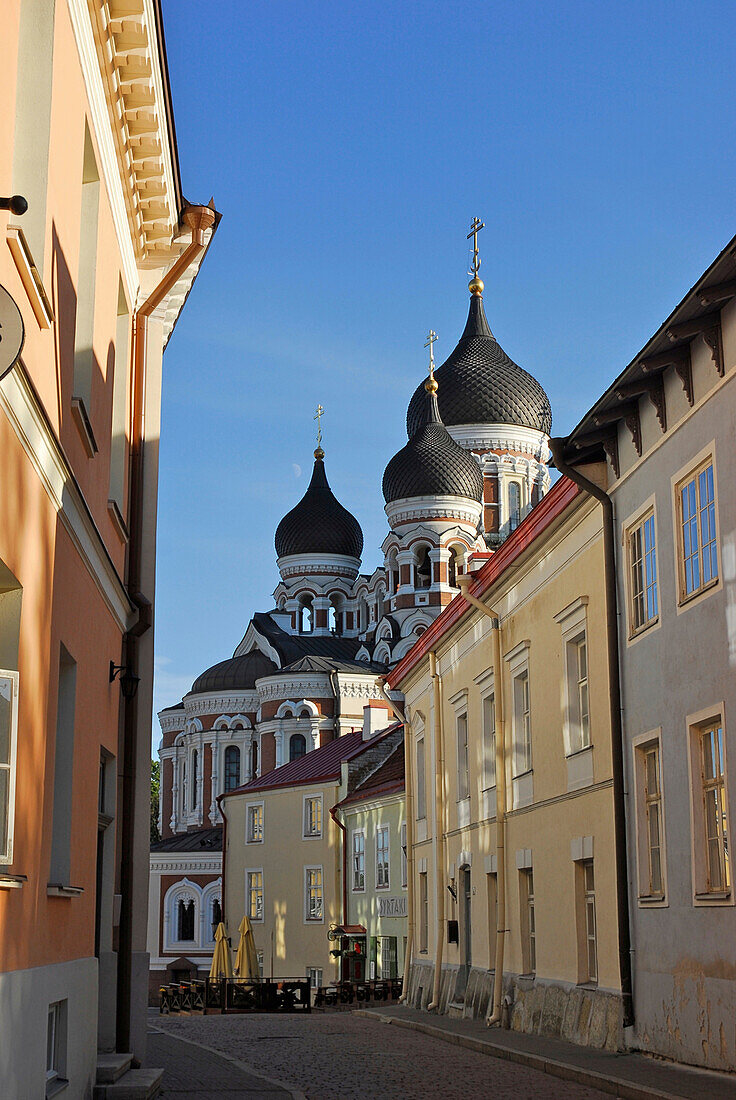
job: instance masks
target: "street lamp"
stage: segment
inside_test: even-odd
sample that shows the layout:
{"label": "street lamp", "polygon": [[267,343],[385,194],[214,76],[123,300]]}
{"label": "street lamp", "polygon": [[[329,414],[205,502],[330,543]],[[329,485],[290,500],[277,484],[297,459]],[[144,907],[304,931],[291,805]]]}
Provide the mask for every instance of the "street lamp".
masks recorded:
{"label": "street lamp", "polygon": [[112,683],[119,674],[122,695],[125,699],[129,700],[135,697],[140,679],[137,675],[135,675],[129,665],[124,665],[116,666],[113,660],[110,661],[109,682]]}

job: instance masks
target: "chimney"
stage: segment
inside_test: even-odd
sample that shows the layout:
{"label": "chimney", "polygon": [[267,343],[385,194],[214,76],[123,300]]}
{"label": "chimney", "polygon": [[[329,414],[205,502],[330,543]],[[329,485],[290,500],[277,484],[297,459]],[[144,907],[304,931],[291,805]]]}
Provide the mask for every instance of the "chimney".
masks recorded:
{"label": "chimney", "polygon": [[394,721],[393,712],[386,702],[381,700],[371,700],[363,709],[363,721],[362,736],[364,741],[370,740],[378,734],[388,728]]}

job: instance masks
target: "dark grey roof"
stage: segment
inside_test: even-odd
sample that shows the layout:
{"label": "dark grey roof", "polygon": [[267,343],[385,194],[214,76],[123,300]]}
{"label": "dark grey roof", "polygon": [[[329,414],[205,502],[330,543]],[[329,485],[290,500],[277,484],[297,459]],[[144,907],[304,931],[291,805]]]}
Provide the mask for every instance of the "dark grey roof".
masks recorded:
{"label": "dark grey roof", "polygon": [[[550,435],[552,418],[550,402],[541,385],[526,371],[513,362],[493,336],[484,312],[482,298],[474,295],[471,299],[467,323],[459,342],[449,357],[437,370],[436,376],[439,387],[439,410],[444,425],[501,423],[529,427]],[[417,429],[422,411],[423,387],[419,385],[410,402],[407,417],[407,429],[410,437]]]}
{"label": "dark grey roof", "polygon": [[222,661],[203,672],[193,683],[191,691],[196,694],[205,692],[223,690],[252,689],[257,679],[277,670],[277,665],[257,649],[246,654]]}
{"label": "dark grey roof", "polygon": [[159,713],[164,713],[176,711],[185,709],[183,701],[178,703],[162,709]]}
{"label": "dark grey roof", "polygon": [[463,497],[480,502],[483,497],[483,478],[477,461],[450,437],[440,418],[437,395],[422,387],[423,401],[414,431],[408,443],[389,462],[383,475],[383,494],[387,503],[404,498],[450,495]]}
{"label": "dark grey roof", "polygon": [[363,535],[357,520],[337,501],[330,488],[326,477],[323,458],[316,457],[312,476],[308,489],[297,505],[280,521],[275,534],[275,549],[278,557],[309,553],[325,553],[360,558],[363,546]]}
{"label": "dark grey roof", "polygon": [[185,852],[222,851],[222,827],[213,827],[174,835],[158,842],[152,843],[149,849],[153,852],[161,852],[176,851]]}
{"label": "dark grey roof", "polygon": [[288,672],[324,672],[369,673],[373,672],[379,674],[386,672],[386,665],[379,662],[372,662],[331,658],[321,656],[310,655],[301,658],[286,667],[283,671]]}
{"label": "dark grey roof", "polygon": [[251,619],[257,632],[262,635],[277,652],[283,668],[305,656],[322,656],[342,660],[352,660],[362,644],[358,639],[333,635],[315,636],[310,634],[300,635],[292,635],[283,630],[268,613],[255,613]]}

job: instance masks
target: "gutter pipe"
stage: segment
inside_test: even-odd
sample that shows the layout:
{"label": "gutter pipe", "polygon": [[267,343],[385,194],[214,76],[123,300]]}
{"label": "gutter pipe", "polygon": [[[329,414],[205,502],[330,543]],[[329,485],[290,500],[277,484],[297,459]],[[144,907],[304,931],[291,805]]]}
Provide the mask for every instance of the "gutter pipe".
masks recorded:
{"label": "gutter pipe", "polygon": [[628,865],[626,839],[625,798],[622,725],[615,552],[615,530],[612,501],[606,492],[565,461],[564,450],[567,440],[559,437],[548,440],[556,468],[602,504],[603,513],[604,561],[606,604],[608,662],[610,679],[610,719],[612,738],[612,755],[615,852],[619,954],[619,962],[624,1028],[634,1025],[634,1011],[632,989],[631,940],[628,889]]}
{"label": "gutter pipe", "polygon": [[473,576],[459,573],[456,579],[463,599],[490,618],[493,637],[494,701],[496,725],[495,751],[496,805],[497,914],[492,1011],[486,1018],[486,1025],[490,1027],[501,1022],[506,921],[505,829],[507,795],[506,784],[505,734],[505,713],[503,699],[503,679],[501,663],[501,622],[499,613],[468,592]]}
{"label": "gutter pipe", "polygon": [[[152,603],[141,593],[143,552],[146,365],[148,320],[190,265],[205,249],[205,232],[215,224],[216,211],[210,206],[186,205],[180,218],[191,230],[192,240],[134,315],[133,326],[134,355],[130,435],[131,441],[129,484],[129,522],[130,536],[126,575],[126,586],[130,599],[139,612],[137,624],[123,636],[123,662],[134,676],[139,676],[139,639],[152,625]],[[138,745],[138,704],[136,696],[123,702],[123,740],[122,763],[120,879],[121,906],[119,930],[116,1012],[116,1045],[119,1052],[130,1051],[132,992],[133,907],[136,831],[135,804]]]}
{"label": "gutter pipe", "polygon": [[444,849],[443,804],[444,764],[444,743],[441,704],[441,681],[437,669],[436,651],[432,650],[429,654],[430,675],[433,682],[433,702],[436,766],[435,773],[435,810],[436,856],[435,874],[436,878],[436,901],[437,909],[435,962],[432,1000],[427,1007],[427,1011],[439,1010],[442,960],[443,956],[445,913],[444,886]]}

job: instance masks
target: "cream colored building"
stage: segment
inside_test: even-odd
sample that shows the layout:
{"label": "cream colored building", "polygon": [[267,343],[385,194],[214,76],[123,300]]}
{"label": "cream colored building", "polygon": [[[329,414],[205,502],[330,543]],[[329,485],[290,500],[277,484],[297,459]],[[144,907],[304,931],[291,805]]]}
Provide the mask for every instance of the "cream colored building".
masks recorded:
{"label": "cream colored building", "polygon": [[[458,596],[387,678],[389,686],[406,694],[411,962],[407,993],[411,1004],[461,1016],[490,1015],[500,1009],[514,1029],[550,1033],[598,1047],[619,1048],[622,1042],[621,982],[614,845],[613,773],[601,507],[563,478],[479,571],[463,582],[486,611]],[[495,967],[504,971],[493,1002]]]}

